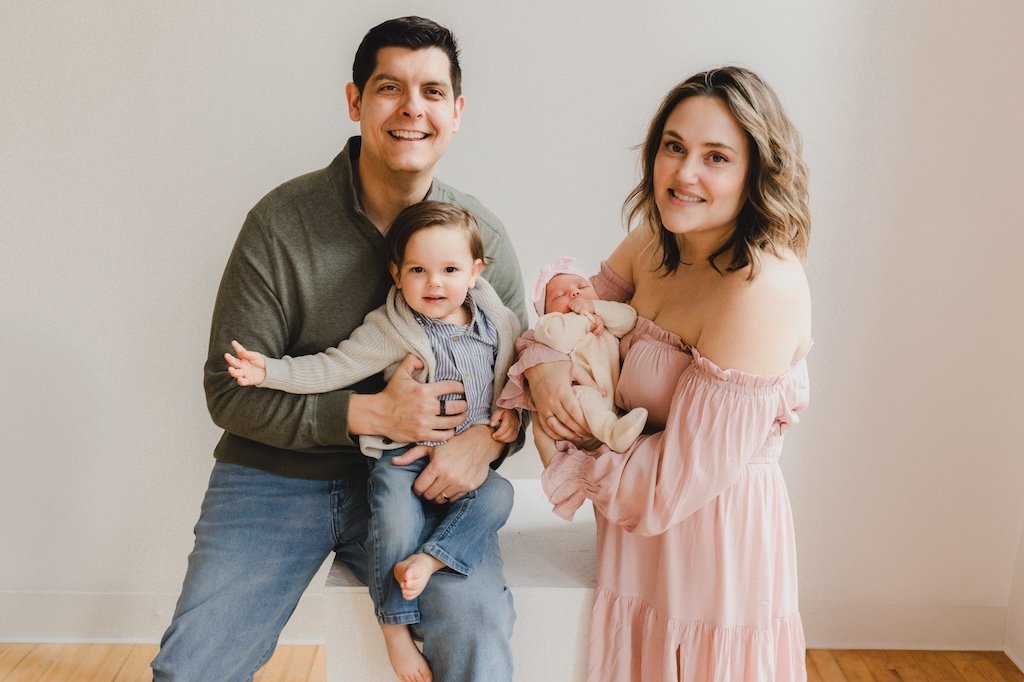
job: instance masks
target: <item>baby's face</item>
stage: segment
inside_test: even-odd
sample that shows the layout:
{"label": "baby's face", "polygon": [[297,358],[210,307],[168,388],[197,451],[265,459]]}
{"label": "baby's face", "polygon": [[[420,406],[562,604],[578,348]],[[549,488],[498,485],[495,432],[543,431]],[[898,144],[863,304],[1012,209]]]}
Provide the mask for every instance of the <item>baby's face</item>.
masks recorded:
{"label": "baby's face", "polygon": [[548,283],[546,289],[544,313],[565,313],[570,312],[570,303],[577,298],[582,298],[590,300],[598,300],[598,297],[589,280],[578,275],[567,273],[555,275]]}

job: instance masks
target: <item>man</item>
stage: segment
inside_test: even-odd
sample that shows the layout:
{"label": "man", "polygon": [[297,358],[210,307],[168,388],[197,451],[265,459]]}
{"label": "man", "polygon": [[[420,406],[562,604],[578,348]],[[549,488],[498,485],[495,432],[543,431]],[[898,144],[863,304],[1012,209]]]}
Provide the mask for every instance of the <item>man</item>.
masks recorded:
{"label": "man", "polygon": [[[426,19],[408,17],[385,22],[368,32],[357,51],[346,94],[350,116],[361,128],[329,167],[289,181],[266,196],[249,213],[225,269],[214,311],[205,385],[210,415],[226,431],[215,449],[216,461],[196,530],[196,541],[177,608],[153,665],[156,680],[247,680],[272,654],[278,637],[306,586],[332,550],[365,580],[367,520],[366,465],[356,443],[358,435],[378,434],[401,442],[452,439],[428,451],[430,461],[413,487],[423,499],[441,503],[475,489],[505,454],[486,426],[475,426],[451,439],[466,410],[465,401],[447,401],[441,410],[438,397],[463,390],[457,381],[420,385],[410,375],[418,361],[410,356],[386,386],[379,376],[342,391],[307,396],[241,389],[227,373],[223,355],[233,337],[270,356],[304,355],[335,346],[361,324],[364,315],[382,304],[390,285],[382,234],[402,208],[427,198],[455,203],[475,214],[493,262],[484,273],[505,302],[527,322],[519,266],[502,224],[474,199],[435,180],[432,173],[460,124],[464,104],[456,43],[448,30]],[[512,603],[502,575],[496,536],[482,566],[468,577],[438,573],[421,597],[423,651],[437,680],[511,680]]]}

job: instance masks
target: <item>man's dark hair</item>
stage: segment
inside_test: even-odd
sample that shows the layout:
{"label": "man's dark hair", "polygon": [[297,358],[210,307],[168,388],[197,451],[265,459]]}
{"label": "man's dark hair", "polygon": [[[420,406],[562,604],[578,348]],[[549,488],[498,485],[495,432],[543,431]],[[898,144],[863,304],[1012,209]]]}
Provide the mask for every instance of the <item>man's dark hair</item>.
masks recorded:
{"label": "man's dark hair", "polygon": [[459,50],[456,40],[449,30],[428,19],[415,16],[410,16],[388,20],[369,30],[358,47],[353,63],[353,81],[360,94],[376,67],[378,50],[387,47],[402,47],[416,50],[434,47],[441,49],[448,56],[450,63],[450,76],[455,98],[461,97],[461,69],[459,63]]}

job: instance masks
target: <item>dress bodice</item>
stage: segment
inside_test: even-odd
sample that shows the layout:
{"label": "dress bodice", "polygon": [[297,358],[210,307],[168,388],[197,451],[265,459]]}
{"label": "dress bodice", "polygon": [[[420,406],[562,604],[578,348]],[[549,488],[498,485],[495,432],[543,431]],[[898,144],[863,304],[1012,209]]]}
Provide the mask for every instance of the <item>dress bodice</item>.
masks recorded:
{"label": "dress bodice", "polygon": [[662,430],[665,426],[673,394],[680,376],[693,359],[688,348],[677,335],[661,328],[647,318],[639,318],[635,327],[620,343],[620,353],[623,363],[615,395],[615,404],[627,411],[641,406],[648,410],[647,432]]}

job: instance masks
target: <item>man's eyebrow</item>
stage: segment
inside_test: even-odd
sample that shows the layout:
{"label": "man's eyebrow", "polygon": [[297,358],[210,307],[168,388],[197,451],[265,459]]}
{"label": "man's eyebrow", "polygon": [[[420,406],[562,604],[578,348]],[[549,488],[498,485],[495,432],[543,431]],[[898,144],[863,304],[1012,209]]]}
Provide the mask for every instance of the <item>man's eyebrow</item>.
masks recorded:
{"label": "man's eyebrow", "polygon": [[[726,149],[734,153],[738,153],[736,149],[725,143],[712,141],[703,143],[701,146],[708,148]],[[664,135],[672,137],[682,142],[685,142],[684,138],[673,130],[665,130]]]}
{"label": "man's eyebrow", "polygon": [[[376,75],[372,79],[373,83],[386,81],[395,82],[405,82],[397,76],[382,72]],[[422,83],[421,85],[427,87],[437,87],[450,90],[451,86],[447,81],[441,80],[434,80]]]}

